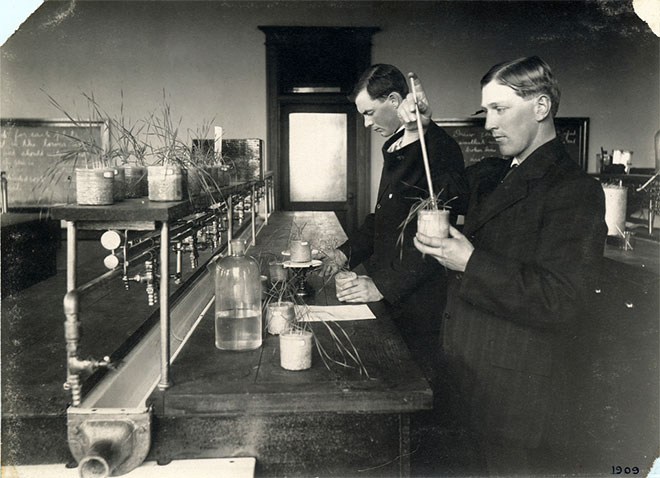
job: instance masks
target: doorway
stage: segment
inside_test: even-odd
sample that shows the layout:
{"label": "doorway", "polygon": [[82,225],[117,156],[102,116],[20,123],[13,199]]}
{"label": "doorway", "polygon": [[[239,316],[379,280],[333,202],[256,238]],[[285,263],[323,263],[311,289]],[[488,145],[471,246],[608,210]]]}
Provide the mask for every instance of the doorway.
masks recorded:
{"label": "doorway", "polygon": [[376,27],[315,27],[259,26],[266,35],[266,50],[268,129],[267,149],[269,166],[275,180],[275,208],[285,210],[334,211],[348,235],[353,232],[369,211],[370,197],[370,175],[368,134],[353,104],[346,98],[360,75],[370,64],[371,36],[380,30]]}

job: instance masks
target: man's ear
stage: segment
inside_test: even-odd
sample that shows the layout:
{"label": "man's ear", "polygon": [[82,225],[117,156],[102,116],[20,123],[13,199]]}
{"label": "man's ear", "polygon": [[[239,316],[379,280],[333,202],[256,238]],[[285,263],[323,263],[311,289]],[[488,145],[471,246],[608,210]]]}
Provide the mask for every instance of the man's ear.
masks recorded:
{"label": "man's ear", "polygon": [[398,92],[394,91],[389,94],[387,99],[392,103],[395,108],[398,108],[401,103],[402,103],[403,99],[401,95]]}
{"label": "man's ear", "polygon": [[540,122],[546,119],[550,115],[551,111],[552,102],[549,96],[542,94],[536,98],[535,106],[534,109],[536,120]]}

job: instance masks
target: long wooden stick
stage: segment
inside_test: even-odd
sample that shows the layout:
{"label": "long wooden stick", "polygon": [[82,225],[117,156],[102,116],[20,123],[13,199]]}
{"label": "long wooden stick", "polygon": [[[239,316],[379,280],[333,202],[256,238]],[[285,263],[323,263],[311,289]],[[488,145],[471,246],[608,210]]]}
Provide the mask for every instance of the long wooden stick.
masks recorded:
{"label": "long wooden stick", "polygon": [[421,147],[427,182],[433,211],[437,209],[437,204],[435,198],[431,176],[428,156],[424,136],[424,132],[418,105],[418,100],[414,81],[414,77],[410,75],[411,90],[413,95],[418,131]]}

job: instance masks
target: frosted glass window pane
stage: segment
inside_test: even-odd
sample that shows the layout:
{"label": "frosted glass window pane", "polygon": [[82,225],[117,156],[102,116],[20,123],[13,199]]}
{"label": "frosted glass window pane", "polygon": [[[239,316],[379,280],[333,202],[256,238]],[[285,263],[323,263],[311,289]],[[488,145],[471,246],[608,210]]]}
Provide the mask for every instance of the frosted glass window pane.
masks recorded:
{"label": "frosted glass window pane", "polygon": [[346,201],[347,197],[347,115],[343,113],[290,113],[289,118],[289,166],[290,202],[323,202]]}

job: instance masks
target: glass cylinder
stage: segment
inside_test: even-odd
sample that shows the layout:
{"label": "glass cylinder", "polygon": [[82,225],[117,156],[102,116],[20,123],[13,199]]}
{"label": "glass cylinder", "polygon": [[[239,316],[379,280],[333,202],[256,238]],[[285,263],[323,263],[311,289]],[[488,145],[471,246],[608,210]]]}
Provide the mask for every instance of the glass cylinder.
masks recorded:
{"label": "glass cylinder", "polygon": [[256,349],[262,345],[261,279],[259,267],[255,260],[245,255],[245,242],[239,239],[233,239],[231,243],[231,254],[217,261],[215,271],[215,344],[218,349],[239,351]]}
{"label": "glass cylinder", "polygon": [[449,237],[449,210],[419,210],[418,214],[417,231],[425,235],[433,237],[444,238]]}

